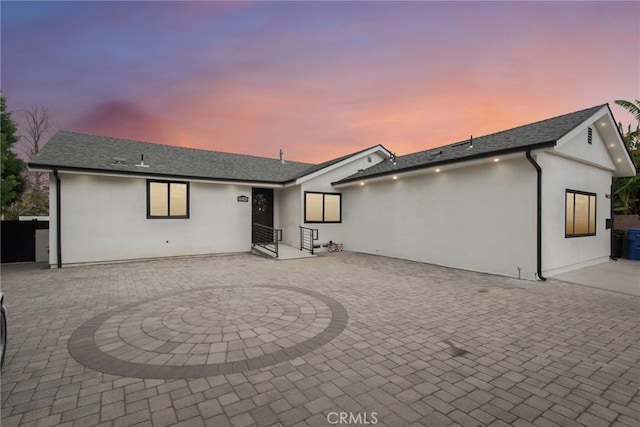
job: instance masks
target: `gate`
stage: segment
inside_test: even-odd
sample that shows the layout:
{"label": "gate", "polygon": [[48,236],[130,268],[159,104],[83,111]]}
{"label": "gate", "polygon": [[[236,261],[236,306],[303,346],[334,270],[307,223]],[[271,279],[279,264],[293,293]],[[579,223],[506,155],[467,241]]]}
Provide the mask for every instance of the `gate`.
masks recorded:
{"label": "gate", "polygon": [[49,228],[49,221],[40,221],[35,220],[31,221],[1,221],[1,263],[26,262],[35,262],[36,258],[36,230]]}

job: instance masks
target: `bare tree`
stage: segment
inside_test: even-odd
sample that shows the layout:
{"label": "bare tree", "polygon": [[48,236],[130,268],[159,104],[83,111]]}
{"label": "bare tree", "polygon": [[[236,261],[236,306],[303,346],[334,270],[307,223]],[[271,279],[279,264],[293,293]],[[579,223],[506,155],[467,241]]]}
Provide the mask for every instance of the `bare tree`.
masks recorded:
{"label": "bare tree", "polygon": [[[42,147],[49,137],[53,130],[53,125],[47,108],[41,105],[33,105],[31,108],[19,111],[21,118],[19,127],[20,143],[23,152],[30,160],[39,153]],[[5,209],[8,217],[18,217],[22,215],[48,215],[49,205],[49,183],[46,174],[42,172],[24,171],[24,175],[27,187],[21,197]]]}
{"label": "bare tree", "polygon": [[[38,154],[42,146],[53,129],[53,125],[47,108],[41,105],[34,104],[31,108],[22,111],[23,119],[20,127],[23,144],[25,145],[24,151],[30,160]],[[39,186],[43,173],[37,172],[33,174],[35,183]]]}

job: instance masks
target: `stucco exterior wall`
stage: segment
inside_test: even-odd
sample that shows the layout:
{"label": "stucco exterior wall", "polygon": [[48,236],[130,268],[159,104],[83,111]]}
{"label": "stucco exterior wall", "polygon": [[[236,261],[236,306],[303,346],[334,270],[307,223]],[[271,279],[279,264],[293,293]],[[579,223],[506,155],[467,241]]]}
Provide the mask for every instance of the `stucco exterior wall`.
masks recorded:
{"label": "stucco exterior wall", "polygon": [[575,130],[563,140],[555,150],[557,152],[573,158],[585,163],[591,164],[609,170],[614,171],[616,167],[607,150],[604,142],[599,132],[599,127],[594,124],[591,125],[592,131],[592,144],[587,143],[588,135],[588,126],[585,124]]}
{"label": "stucco exterior wall", "polygon": [[[539,153],[537,160],[543,171],[543,270],[546,275],[557,274],[584,266],[606,261],[610,254],[610,231],[605,228],[605,219],[611,217],[610,202],[606,195],[611,193],[611,186],[612,172],[547,152]],[[596,236],[591,236],[565,238],[565,193],[567,189],[587,192],[596,194]]]}
{"label": "stucco exterior wall", "polygon": [[279,203],[279,210],[283,212],[281,216],[281,220],[277,226],[282,229],[283,244],[284,243],[294,247],[299,247],[299,225],[301,225],[301,214],[300,203],[301,197],[300,193],[301,191],[298,185],[275,191],[280,194]]}
{"label": "stucco exterior wall", "polygon": [[304,223],[304,192],[342,193],[342,191],[333,187],[331,183],[339,180],[354,174],[360,170],[368,168],[384,160],[381,155],[375,153],[370,155],[371,161],[366,156],[312,178],[304,182],[300,186],[300,204],[299,208],[300,216],[300,225],[311,228],[318,229],[318,234],[319,238],[317,243],[321,244],[325,244],[331,241],[338,243],[344,243],[345,238],[344,231],[344,217],[346,213],[345,202],[345,195],[342,196],[342,223]]}
{"label": "stucco exterior wall", "polygon": [[447,170],[437,173],[432,172],[412,177],[386,180],[343,189],[343,217],[345,250],[375,254],[515,277],[535,279],[536,257],[536,171],[523,156],[516,159]]}
{"label": "stucco exterior wall", "polygon": [[[146,179],[68,174],[61,172],[62,246],[62,264],[111,261],[182,255],[241,252],[251,250],[251,203],[237,203],[237,195],[250,193],[250,187],[196,182],[190,182],[190,219],[146,219]],[[57,259],[55,224],[56,218],[55,181],[52,177],[51,203],[50,264],[55,265]]]}

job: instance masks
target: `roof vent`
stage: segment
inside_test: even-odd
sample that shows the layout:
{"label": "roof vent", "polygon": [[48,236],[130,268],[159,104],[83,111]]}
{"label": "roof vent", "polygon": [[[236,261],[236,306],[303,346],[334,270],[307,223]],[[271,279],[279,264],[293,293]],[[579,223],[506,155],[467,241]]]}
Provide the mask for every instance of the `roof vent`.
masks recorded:
{"label": "roof vent", "polygon": [[285,164],[284,155],[284,153],[282,149],[280,149],[279,154],[280,160],[282,164]]}
{"label": "roof vent", "polygon": [[440,150],[439,151],[431,153],[431,157],[437,157],[443,154],[443,152],[444,151]]}
{"label": "roof vent", "polygon": [[112,165],[126,165],[126,159],[121,157],[113,157]]}
{"label": "roof vent", "polygon": [[591,127],[588,127],[588,131],[587,140],[588,144],[592,144],[593,130]]}
{"label": "roof vent", "polygon": [[141,154],[141,158],[140,163],[135,165],[135,166],[140,167],[148,168],[150,166],[144,164],[144,154]]}
{"label": "roof vent", "polygon": [[473,148],[473,137],[471,134],[469,142],[469,147],[466,149],[468,150]]}

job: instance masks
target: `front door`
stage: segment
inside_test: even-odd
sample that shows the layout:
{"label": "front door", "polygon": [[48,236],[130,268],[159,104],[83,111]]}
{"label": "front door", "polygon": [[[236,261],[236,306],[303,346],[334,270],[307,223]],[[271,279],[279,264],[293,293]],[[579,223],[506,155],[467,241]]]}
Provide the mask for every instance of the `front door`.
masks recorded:
{"label": "front door", "polygon": [[[261,188],[252,188],[252,223],[256,223],[268,227],[273,227],[274,223],[273,196],[274,194],[273,189]],[[260,236],[256,235],[255,227],[252,226],[252,243],[259,243]]]}

